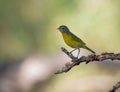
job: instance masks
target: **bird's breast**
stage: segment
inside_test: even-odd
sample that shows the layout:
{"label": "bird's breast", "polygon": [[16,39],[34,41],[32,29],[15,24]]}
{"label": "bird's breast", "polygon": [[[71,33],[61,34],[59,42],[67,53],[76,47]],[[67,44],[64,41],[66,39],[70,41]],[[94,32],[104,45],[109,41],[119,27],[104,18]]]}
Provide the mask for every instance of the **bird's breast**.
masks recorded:
{"label": "bird's breast", "polygon": [[67,45],[73,48],[79,48],[79,42],[75,41],[71,35],[65,33],[61,34],[63,35],[64,40]]}

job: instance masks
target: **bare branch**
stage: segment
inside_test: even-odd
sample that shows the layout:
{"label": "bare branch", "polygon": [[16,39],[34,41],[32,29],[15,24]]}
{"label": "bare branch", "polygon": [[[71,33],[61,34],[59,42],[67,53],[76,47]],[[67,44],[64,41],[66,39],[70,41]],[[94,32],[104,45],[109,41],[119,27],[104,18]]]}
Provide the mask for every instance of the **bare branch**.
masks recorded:
{"label": "bare branch", "polygon": [[77,59],[76,57],[75,57],[69,52],[64,48],[63,47],[61,48],[64,53],[69,57],[71,58],[71,62],[73,63],[69,63],[65,64],[65,65],[62,69],[58,70],[55,74],[59,74],[64,72],[68,72],[70,70],[75,66],[80,64],[81,63],[85,62],[87,64],[90,62],[94,62],[92,61],[96,62],[95,61],[99,62],[103,62],[102,61],[110,59],[111,60],[120,60],[120,53],[116,54],[112,53],[108,53],[106,52],[99,55],[93,54],[92,54],[88,56],[83,56]]}
{"label": "bare branch", "polygon": [[[62,46],[61,50],[70,58],[71,58],[71,62],[73,63],[66,63],[64,67],[61,67],[63,68],[59,70],[54,74],[58,74],[62,73],[67,72],[73,68],[75,66],[80,64],[81,63],[85,62],[87,64],[90,62],[95,62],[95,61],[99,62],[103,62],[102,61],[110,59],[111,60],[120,60],[120,53],[114,54],[116,53],[108,53],[106,52],[99,55],[93,54],[92,54],[88,56],[83,56],[79,58],[74,57],[73,54],[72,54],[64,48]],[[120,82],[117,83],[117,84],[113,86],[113,88],[108,92],[116,92],[116,89],[117,91],[120,87]]]}
{"label": "bare branch", "polygon": [[117,84],[113,86],[112,90],[108,91],[111,92],[116,92],[116,89],[117,91],[120,87],[120,82],[117,83]]}

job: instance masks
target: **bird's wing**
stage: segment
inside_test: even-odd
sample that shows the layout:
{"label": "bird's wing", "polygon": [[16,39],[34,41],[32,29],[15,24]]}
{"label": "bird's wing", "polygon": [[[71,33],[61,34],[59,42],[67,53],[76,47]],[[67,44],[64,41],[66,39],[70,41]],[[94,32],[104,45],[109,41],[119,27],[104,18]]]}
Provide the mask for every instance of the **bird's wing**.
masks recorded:
{"label": "bird's wing", "polygon": [[70,35],[73,35],[72,38],[77,41],[84,45],[87,44],[83,42],[80,38],[73,34]]}

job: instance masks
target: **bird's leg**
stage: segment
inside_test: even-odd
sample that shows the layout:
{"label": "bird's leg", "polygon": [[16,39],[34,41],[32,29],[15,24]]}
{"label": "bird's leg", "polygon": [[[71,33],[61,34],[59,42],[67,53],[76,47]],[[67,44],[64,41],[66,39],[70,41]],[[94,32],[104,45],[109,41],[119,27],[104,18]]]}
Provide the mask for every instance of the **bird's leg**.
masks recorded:
{"label": "bird's leg", "polygon": [[79,57],[80,51],[80,47],[78,50],[77,59]]}
{"label": "bird's leg", "polygon": [[69,52],[71,53],[76,50],[78,49],[74,49],[71,51]]}

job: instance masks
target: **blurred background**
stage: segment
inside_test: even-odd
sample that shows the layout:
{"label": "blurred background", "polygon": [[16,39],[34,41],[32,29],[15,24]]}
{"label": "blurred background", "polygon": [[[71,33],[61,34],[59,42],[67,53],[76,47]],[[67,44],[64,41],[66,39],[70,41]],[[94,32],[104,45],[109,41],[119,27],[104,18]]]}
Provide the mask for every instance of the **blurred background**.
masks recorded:
{"label": "blurred background", "polygon": [[[98,54],[105,52],[110,52],[119,53],[120,49],[119,45],[120,45],[120,1],[118,0],[50,0],[52,1],[46,0],[0,0],[0,55],[1,61],[7,58],[17,58],[26,56],[35,53],[39,53],[45,55],[46,57],[50,57],[54,58],[58,62],[63,62],[59,60],[62,58],[69,62],[71,60],[63,53],[62,53],[60,49],[62,46],[70,50],[72,49],[67,46],[64,42],[60,32],[56,29],[61,25],[67,25],[71,31],[81,38],[87,45],[89,47],[94,50]],[[113,84],[120,80],[120,72],[119,74],[120,65],[118,61],[113,62],[107,61],[102,63],[91,63],[87,65],[83,64],[79,66],[74,68],[69,72],[64,74],[56,75],[52,78],[48,85],[42,86],[42,89],[38,87],[38,92],[67,92],[65,91],[74,92],[72,91],[79,92],[105,92],[111,88]],[[82,50],[81,53],[87,54],[87,50]]]}

